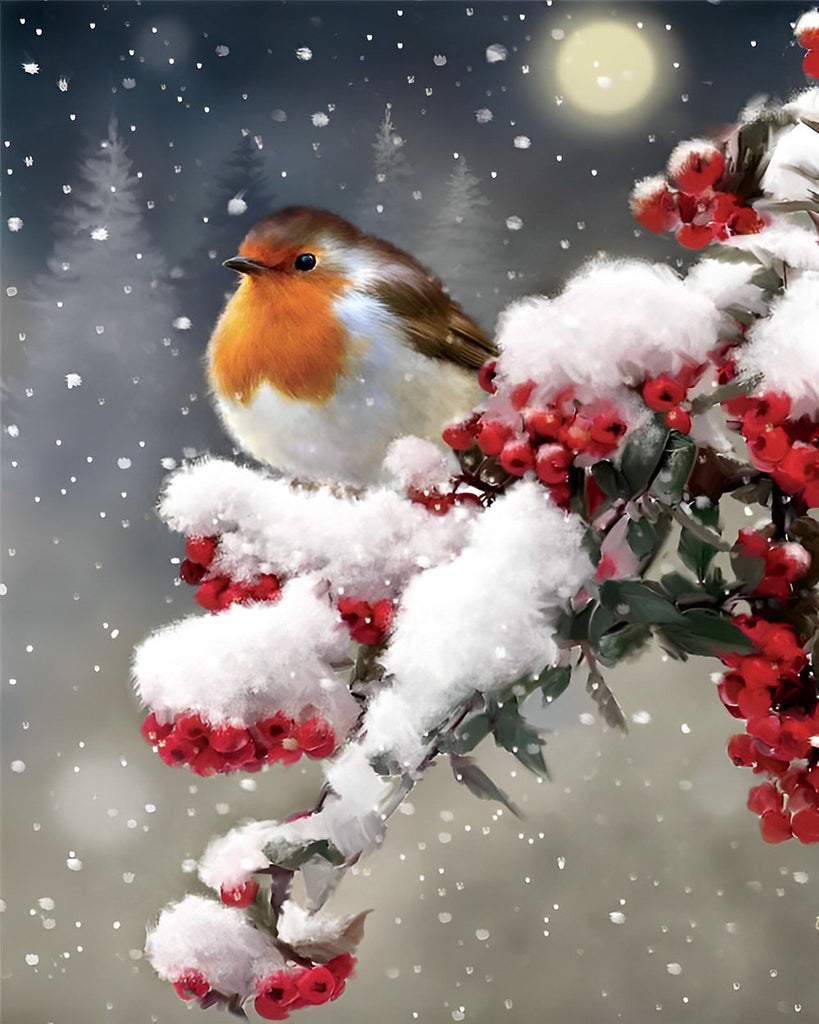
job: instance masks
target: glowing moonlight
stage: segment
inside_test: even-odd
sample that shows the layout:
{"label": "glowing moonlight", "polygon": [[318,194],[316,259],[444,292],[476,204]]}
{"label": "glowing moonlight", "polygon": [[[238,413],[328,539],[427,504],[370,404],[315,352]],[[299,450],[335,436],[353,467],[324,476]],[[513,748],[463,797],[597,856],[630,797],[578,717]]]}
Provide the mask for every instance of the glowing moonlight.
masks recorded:
{"label": "glowing moonlight", "polygon": [[579,28],[566,38],[559,48],[556,66],[556,76],[566,101],[587,113],[600,116],[623,114],[635,110],[649,97],[656,78],[656,58],[645,38],[637,29],[611,22],[593,22]]}

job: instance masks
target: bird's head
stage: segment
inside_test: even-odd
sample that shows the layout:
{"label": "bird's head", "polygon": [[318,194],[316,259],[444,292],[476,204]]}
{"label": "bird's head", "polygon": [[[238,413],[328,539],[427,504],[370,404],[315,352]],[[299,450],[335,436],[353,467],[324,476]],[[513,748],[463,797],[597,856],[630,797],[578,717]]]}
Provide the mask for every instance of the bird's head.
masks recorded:
{"label": "bird's head", "polygon": [[328,211],[305,207],[290,207],[273,213],[255,225],[245,237],[236,256],[225,261],[224,266],[244,275],[249,284],[264,289],[285,289],[294,284],[300,287],[306,285],[335,291],[345,286],[358,283],[361,277],[375,262],[368,243],[369,239],[353,225]]}

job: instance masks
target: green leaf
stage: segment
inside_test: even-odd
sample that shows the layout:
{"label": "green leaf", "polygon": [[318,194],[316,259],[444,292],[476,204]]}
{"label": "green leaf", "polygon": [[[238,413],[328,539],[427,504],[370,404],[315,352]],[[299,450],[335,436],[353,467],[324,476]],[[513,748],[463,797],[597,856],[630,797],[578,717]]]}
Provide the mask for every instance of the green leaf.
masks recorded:
{"label": "green leaf", "polygon": [[566,639],[581,642],[588,639],[590,621],[597,604],[591,600],[578,614],[562,616],[558,631],[560,635]]}
{"label": "green leaf", "polygon": [[664,626],[663,632],[668,635],[674,645],[687,654],[710,656],[734,652],[742,654],[752,653],[754,648],[749,638],[727,619],[714,612],[692,608],[681,615],[684,624]]}
{"label": "green leaf", "polygon": [[521,817],[520,812],[504,791],[497,786],[475,762],[473,758],[450,753],[450,761],[456,780],[465,785],[472,794],[482,799],[488,799],[500,802],[516,816]]}
{"label": "green leaf", "polygon": [[682,500],[683,490],[696,460],[696,446],[689,436],[672,429],[669,433],[656,475],[651,482],[650,491],[662,501],[672,504],[677,504]]}
{"label": "green leaf", "polygon": [[610,498],[628,497],[628,485],[622,473],[620,473],[613,463],[607,460],[601,460],[591,467],[592,476],[605,494]]}
{"label": "green leaf", "polygon": [[[682,525],[678,548],[678,553],[683,564],[696,574],[698,581],[704,582],[711,563],[718,549],[697,535],[693,531]],[[691,503],[688,507],[689,515],[703,526],[715,531],[719,531],[719,504]]]}
{"label": "green leaf", "polygon": [[545,741],[521,716],[516,701],[509,701],[500,708],[493,729],[497,744],[513,754],[527,768],[534,773],[543,777],[548,777],[548,771],[540,749]]}
{"label": "green leaf", "polygon": [[538,682],[544,702],[550,703],[557,699],[566,689],[571,681],[572,668],[568,666],[548,667],[539,675]]}
{"label": "green leaf", "polygon": [[705,597],[695,581],[679,572],[670,572],[661,577],[659,585],[664,593],[668,594],[674,603],[700,601]]}
{"label": "green leaf", "polygon": [[651,631],[648,625],[644,623],[631,623],[621,622],[600,638],[597,647],[598,654],[601,661],[608,666],[613,666],[638,651],[651,638]]}
{"label": "green leaf", "polygon": [[595,646],[597,646],[602,635],[605,633],[614,625],[615,619],[610,609],[602,605],[597,605],[593,611],[589,625],[589,641]]}
{"label": "green leaf", "polygon": [[610,580],[603,583],[600,588],[600,599],[615,615],[620,621],[654,624],[670,623],[679,624],[681,620],[680,614],[658,585],[649,581]]}
{"label": "green leaf", "polygon": [[645,422],[641,427],[631,433],[630,437],[623,450],[620,469],[627,483],[628,496],[633,497],[642,493],[646,490],[660,464],[670,432],[656,415]]}
{"label": "green leaf", "polygon": [[270,863],[292,871],[298,870],[304,863],[315,857],[319,857],[335,867],[344,863],[345,858],[337,848],[327,840],[293,841],[280,838],[272,841],[265,846],[263,851]]}
{"label": "green leaf", "polygon": [[454,738],[454,750],[461,755],[473,750],[489,733],[491,727],[489,718],[484,711],[465,721],[457,731]]}
{"label": "green leaf", "polygon": [[627,528],[627,541],[634,555],[641,559],[653,553],[658,544],[658,537],[654,527],[648,520],[643,518],[629,521]]}

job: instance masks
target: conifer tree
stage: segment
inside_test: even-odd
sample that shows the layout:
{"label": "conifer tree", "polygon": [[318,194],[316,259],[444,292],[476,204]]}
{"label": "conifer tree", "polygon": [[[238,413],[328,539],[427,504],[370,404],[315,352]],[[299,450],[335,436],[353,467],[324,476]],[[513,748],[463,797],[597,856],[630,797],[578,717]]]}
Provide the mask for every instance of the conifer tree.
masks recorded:
{"label": "conifer tree", "polygon": [[411,251],[413,247],[413,226],[417,219],[417,200],[414,196],[413,187],[414,170],[408,160],[405,151],[406,141],[398,132],[391,116],[391,104],[387,105],[373,145],[373,172],[362,193],[356,219],[361,228]]}

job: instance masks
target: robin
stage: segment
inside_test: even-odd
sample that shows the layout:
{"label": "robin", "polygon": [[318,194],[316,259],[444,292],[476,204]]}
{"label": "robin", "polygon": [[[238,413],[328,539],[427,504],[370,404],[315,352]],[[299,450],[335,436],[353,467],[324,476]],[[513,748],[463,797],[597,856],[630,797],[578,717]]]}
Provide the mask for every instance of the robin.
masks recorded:
{"label": "robin", "polygon": [[297,477],[364,485],[378,481],[387,444],[397,436],[412,435],[439,441],[445,423],[468,412],[480,398],[476,370],[498,352],[486,334],[446,293],[440,281],[409,254],[327,211],[301,206],[278,210],[254,226],[226,266],[242,276],[217,323],[207,349],[208,377],[222,421],[239,445],[259,460]]}

